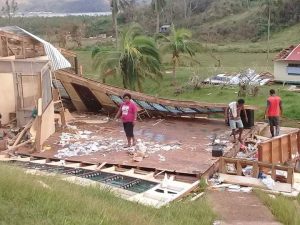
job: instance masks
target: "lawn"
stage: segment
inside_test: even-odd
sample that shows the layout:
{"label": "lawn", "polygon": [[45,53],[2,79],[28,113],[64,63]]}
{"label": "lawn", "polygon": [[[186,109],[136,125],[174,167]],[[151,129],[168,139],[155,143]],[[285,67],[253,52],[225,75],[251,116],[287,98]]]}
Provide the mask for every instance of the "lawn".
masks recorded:
{"label": "lawn", "polygon": [[297,199],[289,198],[282,196],[269,195],[261,191],[258,190],[254,192],[256,193],[256,194],[265,205],[270,209],[272,213],[278,220],[279,221],[285,225],[299,225],[300,223],[300,197],[299,195]]}
{"label": "lawn", "polygon": [[[143,92],[155,96],[175,99],[180,100],[194,100],[203,102],[222,103],[227,103],[237,99],[238,88],[234,87],[230,87],[204,86],[199,89],[190,88],[187,84],[190,78],[196,75],[203,79],[215,74],[230,72],[239,72],[249,68],[255,69],[258,72],[272,71],[273,69],[272,62],[267,63],[266,57],[266,53],[238,53],[222,52],[214,53],[214,56],[221,60],[221,67],[215,67],[216,61],[209,52],[205,53],[197,54],[196,58],[200,63],[200,65],[189,66],[187,62],[182,62],[180,66],[177,70],[177,82],[180,93],[176,93],[176,88],[171,85],[173,78],[168,64],[169,60],[169,56],[164,56],[164,64],[166,72],[164,75],[162,80],[157,83],[149,80],[146,80],[143,85]],[[257,120],[264,121],[264,112],[268,93],[271,88],[275,89],[282,98],[284,110],[283,125],[286,126],[300,127],[300,125],[295,121],[300,120],[300,97],[299,99],[300,94],[287,91],[286,88],[281,85],[273,85],[260,87],[258,96],[254,97],[249,96],[245,98],[247,104],[255,105],[259,108],[255,115]],[[99,80],[99,74],[92,68],[91,51],[78,51],[79,61],[83,66],[85,75],[94,79]],[[112,77],[106,81],[113,85],[122,87],[122,83],[120,77]],[[275,53],[271,55],[274,57]]]}
{"label": "lawn", "polygon": [[84,187],[62,181],[55,177],[37,176],[26,174],[20,169],[2,165],[0,163],[0,225],[36,225],[34,224],[42,225],[54,224],[65,225],[132,225],[171,225],[175,224],[180,225],[211,225],[215,218],[215,215],[208,204],[205,198],[200,199],[194,202],[175,202],[166,207],[159,209],[148,207],[124,200],[116,196],[107,190],[102,190],[98,187]]}

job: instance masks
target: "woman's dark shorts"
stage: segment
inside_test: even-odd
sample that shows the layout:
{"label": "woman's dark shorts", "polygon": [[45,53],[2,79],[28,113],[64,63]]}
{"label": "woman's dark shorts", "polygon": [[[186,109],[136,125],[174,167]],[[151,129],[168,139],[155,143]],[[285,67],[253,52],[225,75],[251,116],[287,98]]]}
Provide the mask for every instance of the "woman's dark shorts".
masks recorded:
{"label": "woman's dark shorts", "polygon": [[124,123],[123,124],[124,130],[127,137],[134,137],[133,130],[133,122],[126,122]]}

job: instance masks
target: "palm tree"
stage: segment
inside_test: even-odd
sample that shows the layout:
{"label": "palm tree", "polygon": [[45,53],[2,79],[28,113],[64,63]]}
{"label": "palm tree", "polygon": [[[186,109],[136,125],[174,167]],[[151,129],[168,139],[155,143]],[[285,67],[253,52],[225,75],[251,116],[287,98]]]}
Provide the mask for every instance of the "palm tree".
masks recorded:
{"label": "palm tree", "polygon": [[172,24],[170,31],[170,35],[168,36],[162,36],[164,41],[162,42],[161,51],[164,53],[171,53],[172,57],[171,62],[173,66],[173,83],[176,84],[176,67],[179,63],[180,58],[181,56],[193,61],[197,63],[200,63],[192,58],[195,54],[195,53],[198,48],[198,44],[195,42],[190,40],[192,36],[192,35],[191,31],[182,28],[180,29],[175,29],[175,26]]}
{"label": "palm tree", "polygon": [[115,31],[115,35],[117,46],[118,48],[118,22],[117,20],[118,14],[121,9],[125,9],[126,7],[130,6],[130,0],[110,0],[110,5],[112,13],[112,18],[113,26]]}
{"label": "palm tree", "polygon": [[123,86],[132,90],[142,90],[142,82],[147,78],[157,81],[158,78],[162,78],[160,55],[155,42],[152,38],[142,35],[141,36],[142,30],[138,25],[131,25],[129,28],[125,29],[121,33],[119,43],[119,49],[111,50],[104,50],[99,48],[95,48],[92,53],[94,67],[99,69],[103,79],[110,75],[122,75]]}
{"label": "palm tree", "polygon": [[112,13],[112,19],[113,25],[115,32],[116,43],[118,43],[118,30],[117,17],[119,10],[119,0],[111,0],[110,5]]}
{"label": "palm tree", "polygon": [[152,3],[151,1],[152,8],[156,14],[156,33],[159,33],[160,21],[160,14],[165,6],[166,6],[166,0],[152,0]]}

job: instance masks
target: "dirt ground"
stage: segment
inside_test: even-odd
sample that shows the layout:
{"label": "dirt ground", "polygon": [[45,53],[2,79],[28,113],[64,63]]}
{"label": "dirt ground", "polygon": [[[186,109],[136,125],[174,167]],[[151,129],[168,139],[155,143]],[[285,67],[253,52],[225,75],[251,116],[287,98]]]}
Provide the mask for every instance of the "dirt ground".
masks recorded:
{"label": "dirt ground", "polygon": [[237,193],[225,191],[208,191],[207,193],[209,201],[211,205],[215,211],[219,216],[219,220],[221,221],[220,225],[280,225],[281,223],[277,222],[274,217],[266,206],[256,197],[254,193]]}

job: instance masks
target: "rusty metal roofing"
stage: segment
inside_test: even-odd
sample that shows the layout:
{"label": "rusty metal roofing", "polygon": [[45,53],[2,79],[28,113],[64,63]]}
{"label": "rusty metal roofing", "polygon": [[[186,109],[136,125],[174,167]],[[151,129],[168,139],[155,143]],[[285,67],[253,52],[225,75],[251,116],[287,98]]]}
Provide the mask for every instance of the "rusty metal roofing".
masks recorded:
{"label": "rusty metal roofing", "polygon": [[300,61],[300,43],[298,46],[292,45],[287,48],[284,49],[280,52],[279,52],[275,58],[275,61],[282,61],[280,60],[289,61]]}

